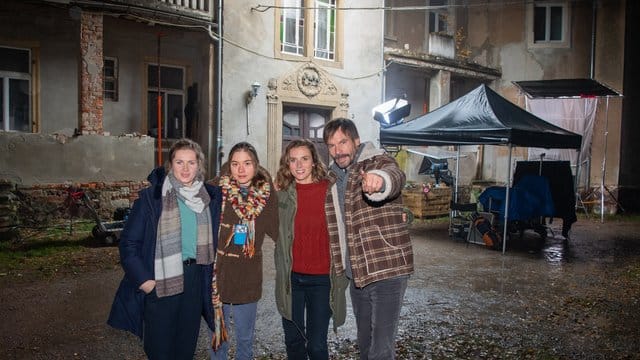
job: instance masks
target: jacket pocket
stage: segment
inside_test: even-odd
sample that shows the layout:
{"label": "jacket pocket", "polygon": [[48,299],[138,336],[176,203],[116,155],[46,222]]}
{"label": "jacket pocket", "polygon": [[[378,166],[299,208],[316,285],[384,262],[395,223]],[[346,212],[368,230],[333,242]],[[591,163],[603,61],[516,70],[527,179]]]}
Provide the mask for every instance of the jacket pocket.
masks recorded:
{"label": "jacket pocket", "polygon": [[366,271],[367,275],[374,275],[378,273],[397,269],[395,268],[407,265],[407,261],[405,255],[404,247],[396,246],[387,241],[378,226],[374,225],[359,230],[360,242],[365,261]]}

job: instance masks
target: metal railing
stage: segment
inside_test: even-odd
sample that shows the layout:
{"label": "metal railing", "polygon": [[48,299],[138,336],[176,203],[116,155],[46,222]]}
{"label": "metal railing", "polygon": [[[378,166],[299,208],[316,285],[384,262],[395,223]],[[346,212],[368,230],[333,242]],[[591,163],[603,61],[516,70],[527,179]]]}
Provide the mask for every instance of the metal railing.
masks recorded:
{"label": "metal railing", "polygon": [[156,1],[171,5],[188,10],[192,10],[194,11],[206,13],[213,14],[213,0],[156,0]]}
{"label": "metal railing", "polygon": [[[169,15],[176,14],[207,21],[215,20],[215,5],[214,0],[111,0],[107,2],[102,0],[74,0],[74,4],[88,6],[86,7],[105,9],[133,11],[147,11],[156,14],[160,14]],[[54,0],[57,1],[69,1],[67,0]]]}

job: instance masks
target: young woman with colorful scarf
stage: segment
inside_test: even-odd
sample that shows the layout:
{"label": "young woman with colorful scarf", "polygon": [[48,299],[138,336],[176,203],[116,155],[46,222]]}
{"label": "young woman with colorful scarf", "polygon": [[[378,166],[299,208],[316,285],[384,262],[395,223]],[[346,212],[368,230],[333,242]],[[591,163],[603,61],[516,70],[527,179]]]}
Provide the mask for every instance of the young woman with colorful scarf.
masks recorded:
{"label": "young woman with colorful scarf", "polygon": [[275,241],[278,236],[278,214],[277,201],[269,173],[260,166],[256,150],[250,143],[242,142],[231,147],[228,160],[221,168],[221,176],[213,181],[221,187],[223,200],[220,220],[219,237],[213,284],[213,307],[216,325],[212,341],[211,359],[227,359],[229,350],[228,328],[232,323],[236,341],[236,360],[253,360],[253,349],[257,304],[262,294],[262,245],[266,234]]}
{"label": "young woman with colorful scarf", "polygon": [[200,328],[201,316],[204,316],[210,328],[214,328],[211,304],[212,273],[211,268],[215,256],[221,205],[221,192],[219,187],[203,183],[204,173],[204,156],[199,145],[188,139],[180,139],[169,149],[169,161],[166,167],[158,167],[148,176],[151,186],[142,190],[134,204],[120,238],[120,256],[125,275],[117,291],[108,321],[111,326],[132,332],[143,339],[145,353],[149,359],[193,359]]}
{"label": "young woman with colorful scarf", "polygon": [[344,323],[346,315],[346,299],[345,292],[348,282],[344,273],[337,275],[331,263],[328,228],[325,212],[325,200],[330,184],[325,166],[320,160],[314,144],[307,140],[293,140],[286,148],[280,160],[280,165],[277,175],[278,197],[280,216],[279,235],[274,254],[276,270],[276,303],[282,318],[287,355],[288,359],[300,359],[325,360],[329,358],[327,339],[329,322],[332,317],[334,330]]}

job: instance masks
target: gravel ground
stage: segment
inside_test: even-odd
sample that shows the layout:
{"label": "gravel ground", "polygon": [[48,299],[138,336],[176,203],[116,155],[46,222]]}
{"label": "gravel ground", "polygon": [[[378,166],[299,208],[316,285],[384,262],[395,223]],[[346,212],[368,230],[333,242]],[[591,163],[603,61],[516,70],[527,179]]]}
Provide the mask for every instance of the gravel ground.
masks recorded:
{"label": "gravel ground", "polygon": [[[603,224],[593,219],[581,219],[573,228],[568,242],[560,237],[558,229],[543,243],[534,232],[512,241],[505,254],[476,245],[454,241],[448,237],[446,223],[413,222],[411,228],[417,270],[410,280],[401,317],[397,349],[398,359],[637,359],[640,351],[640,315],[637,311],[640,299],[640,222],[608,220]],[[117,248],[87,248],[82,255],[69,255],[68,268],[48,269],[46,277],[27,271],[18,271],[0,274],[0,359],[145,359],[140,342],[134,336],[110,328],[105,323],[113,296],[122,273],[117,262]],[[264,262],[265,277],[263,299],[260,303],[257,327],[256,356],[260,359],[284,359],[283,335],[273,296],[274,272],[271,261]],[[346,325],[330,336],[331,359],[356,359],[354,316],[349,311]],[[196,359],[206,359],[207,340],[203,330]],[[273,245],[264,246],[265,260],[272,259]]]}

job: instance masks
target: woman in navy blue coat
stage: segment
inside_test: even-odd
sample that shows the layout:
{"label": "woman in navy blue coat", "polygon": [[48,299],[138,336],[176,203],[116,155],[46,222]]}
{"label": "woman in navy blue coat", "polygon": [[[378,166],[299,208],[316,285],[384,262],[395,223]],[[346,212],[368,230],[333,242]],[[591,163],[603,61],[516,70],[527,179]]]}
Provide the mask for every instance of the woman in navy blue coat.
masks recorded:
{"label": "woman in navy blue coat", "polygon": [[167,166],[154,169],[148,177],[151,186],[142,190],[134,204],[120,238],[120,259],[125,273],[115,296],[108,322],[113,327],[131,332],[143,339],[145,352],[149,359],[192,359],[196,348],[201,316],[205,318],[210,328],[214,331],[211,295],[212,265],[217,247],[217,236],[220,216],[221,196],[220,187],[204,184],[204,156],[198,144],[188,139],[181,139],[173,145],[169,152],[169,162]]}

